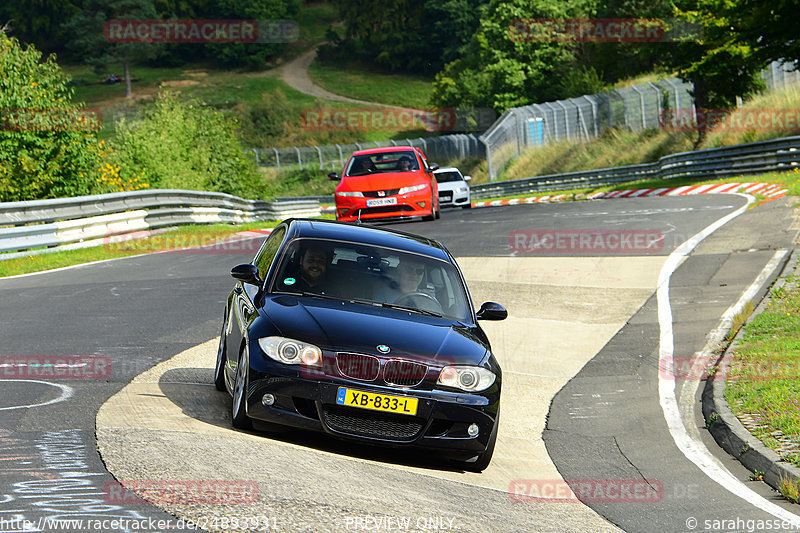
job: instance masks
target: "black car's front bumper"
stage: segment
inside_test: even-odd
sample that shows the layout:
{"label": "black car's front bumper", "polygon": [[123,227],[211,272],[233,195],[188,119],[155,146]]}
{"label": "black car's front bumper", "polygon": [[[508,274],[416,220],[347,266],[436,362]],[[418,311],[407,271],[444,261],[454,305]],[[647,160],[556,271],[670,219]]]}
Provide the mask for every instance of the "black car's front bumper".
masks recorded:
{"label": "black car's front bumper", "polygon": [[[455,458],[468,458],[485,450],[496,421],[499,405],[500,379],[485,393],[471,393],[413,389],[385,386],[323,374],[323,372],[267,361],[251,361],[247,403],[247,413],[251,418],[277,424],[325,432],[339,437],[392,446],[415,446],[446,451]],[[418,399],[417,413],[413,416],[338,405],[336,399],[340,386],[351,390]],[[470,437],[466,429],[473,423],[479,427],[478,436]],[[271,406],[262,401],[265,394],[271,394],[275,399]]]}

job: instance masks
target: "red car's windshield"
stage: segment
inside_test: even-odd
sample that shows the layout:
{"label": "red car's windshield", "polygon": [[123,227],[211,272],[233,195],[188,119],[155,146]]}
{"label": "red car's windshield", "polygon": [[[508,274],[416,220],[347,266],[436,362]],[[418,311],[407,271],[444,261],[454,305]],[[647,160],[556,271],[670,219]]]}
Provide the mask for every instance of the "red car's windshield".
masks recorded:
{"label": "red car's windshield", "polygon": [[345,176],[353,176],[362,175],[379,172],[401,172],[419,170],[419,165],[415,153],[409,150],[403,150],[360,155],[352,157],[345,172]]}

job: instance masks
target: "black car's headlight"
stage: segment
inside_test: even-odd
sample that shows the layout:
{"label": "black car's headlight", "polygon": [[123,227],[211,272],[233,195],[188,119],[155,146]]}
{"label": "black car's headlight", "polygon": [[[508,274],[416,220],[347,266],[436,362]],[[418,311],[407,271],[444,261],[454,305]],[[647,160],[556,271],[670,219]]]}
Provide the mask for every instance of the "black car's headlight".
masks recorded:
{"label": "black car's headlight", "polygon": [[281,363],[311,366],[321,366],[322,362],[322,355],[321,351],[317,346],[293,339],[276,336],[271,336],[258,339],[258,344],[268,357]]}
{"label": "black car's headlight", "polygon": [[446,366],[442,370],[436,383],[447,387],[457,388],[469,392],[479,392],[488,389],[495,381],[496,377],[494,373],[482,367],[472,366]]}

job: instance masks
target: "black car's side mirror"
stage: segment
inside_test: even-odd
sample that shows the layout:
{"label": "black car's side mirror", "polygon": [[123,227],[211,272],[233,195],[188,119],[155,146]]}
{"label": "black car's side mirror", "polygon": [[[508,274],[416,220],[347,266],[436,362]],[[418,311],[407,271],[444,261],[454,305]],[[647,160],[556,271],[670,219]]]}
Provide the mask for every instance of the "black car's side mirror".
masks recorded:
{"label": "black car's side mirror", "polygon": [[258,276],[258,268],[252,264],[242,264],[234,267],[231,271],[231,276],[235,279],[250,284],[255,285],[260,287],[262,285],[262,281]]}
{"label": "black car's side mirror", "polygon": [[493,302],[484,302],[476,315],[477,319],[482,320],[504,320],[508,315],[507,310],[500,304]]}
{"label": "black car's side mirror", "polygon": [[337,181],[340,179],[338,173],[336,172],[331,172],[327,175],[329,179],[333,181]]}
{"label": "black car's side mirror", "polygon": [[436,163],[431,163],[429,166],[429,170],[432,171],[438,170],[441,167]]}

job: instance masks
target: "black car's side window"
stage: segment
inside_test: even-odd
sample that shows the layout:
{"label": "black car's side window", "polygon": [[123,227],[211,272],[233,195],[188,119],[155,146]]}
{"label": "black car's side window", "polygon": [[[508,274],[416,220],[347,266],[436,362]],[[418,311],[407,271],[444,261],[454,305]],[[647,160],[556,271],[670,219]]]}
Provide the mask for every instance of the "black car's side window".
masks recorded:
{"label": "black car's side window", "polygon": [[285,226],[281,226],[272,231],[267,241],[254,261],[255,266],[258,268],[259,274],[262,280],[266,279],[266,276],[285,235],[286,231]]}

